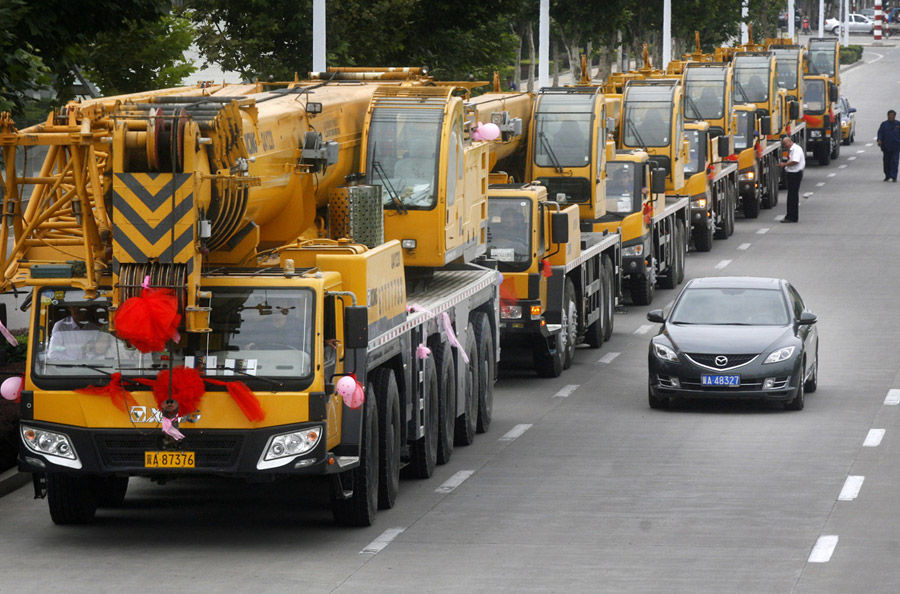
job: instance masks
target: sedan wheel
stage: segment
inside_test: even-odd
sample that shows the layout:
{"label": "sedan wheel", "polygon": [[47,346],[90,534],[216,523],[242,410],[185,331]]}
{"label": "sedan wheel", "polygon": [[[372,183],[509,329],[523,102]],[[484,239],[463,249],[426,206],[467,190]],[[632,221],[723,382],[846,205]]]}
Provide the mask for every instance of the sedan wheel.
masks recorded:
{"label": "sedan wheel", "polygon": [[804,391],[807,393],[814,393],[817,388],[818,359],[817,357],[813,367],[812,372],[809,377],[804,384]]}
{"label": "sedan wheel", "polygon": [[803,409],[805,404],[804,393],[804,386],[802,379],[798,382],[798,386],[796,390],[795,397],[791,400],[785,403],[785,409],[787,410],[798,411]]}

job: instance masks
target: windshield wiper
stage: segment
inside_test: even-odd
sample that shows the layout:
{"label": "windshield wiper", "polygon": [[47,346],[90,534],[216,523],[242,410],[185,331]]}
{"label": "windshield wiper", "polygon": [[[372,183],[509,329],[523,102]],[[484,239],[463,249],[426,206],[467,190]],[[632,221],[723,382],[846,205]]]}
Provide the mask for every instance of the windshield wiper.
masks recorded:
{"label": "windshield wiper", "polygon": [[539,137],[543,146],[547,152],[548,156],[549,156],[554,167],[554,170],[558,173],[563,173],[563,169],[560,163],[553,150],[551,145],[544,132],[539,132]]}
{"label": "windshield wiper", "polygon": [[[373,158],[372,167],[379,179],[379,180],[385,188],[392,202],[401,214],[407,214],[407,208],[399,198],[397,193],[388,179],[386,174],[380,161]],[[377,143],[373,147],[373,156],[376,154],[375,151],[377,147]]]}
{"label": "windshield wiper", "polygon": [[744,90],[742,84],[736,78],[734,81],[735,89],[738,90],[743,98],[743,102],[750,103],[748,96]]}
{"label": "windshield wiper", "polygon": [[90,369],[106,375],[110,375],[114,372],[110,371],[105,370],[107,369],[114,369],[111,367],[102,367],[94,365],[86,364],[71,364],[61,363],[45,362],[44,364],[48,366],[62,367],[67,368],[81,368]]}
{"label": "windshield wiper", "polygon": [[270,385],[276,386],[280,388],[284,388],[284,383],[265,377],[252,374],[234,367],[227,367],[223,365],[214,367],[217,371],[221,370],[230,371],[245,377],[251,377],[254,379],[259,380]]}
{"label": "windshield wiper", "polygon": [[685,94],[685,103],[691,110],[694,115],[694,119],[703,119],[693,99],[689,95]]}
{"label": "windshield wiper", "polygon": [[631,130],[638,142],[642,149],[646,152],[647,148],[638,130],[636,125],[630,117],[626,117],[626,126],[630,126]]}

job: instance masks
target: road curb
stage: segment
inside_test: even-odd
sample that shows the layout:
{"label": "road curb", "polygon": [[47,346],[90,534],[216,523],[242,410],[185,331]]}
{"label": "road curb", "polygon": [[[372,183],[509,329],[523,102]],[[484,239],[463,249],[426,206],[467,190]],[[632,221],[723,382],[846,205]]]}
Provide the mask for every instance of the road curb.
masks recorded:
{"label": "road curb", "polygon": [[0,497],[4,496],[20,488],[33,480],[30,473],[25,473],[19,472],[15,467],[0,474]]}

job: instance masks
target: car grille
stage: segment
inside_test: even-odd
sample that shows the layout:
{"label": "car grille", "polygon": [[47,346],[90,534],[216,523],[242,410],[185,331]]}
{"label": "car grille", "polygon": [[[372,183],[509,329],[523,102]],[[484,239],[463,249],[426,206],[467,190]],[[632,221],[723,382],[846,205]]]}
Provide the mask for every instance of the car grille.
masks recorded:
{"label": "car grille", "polygon": [[[686,353],[686,356],[693,362],[702,366],[717,370],[726,370],[735,368],[746,364],[750,362],[759,355],[753,354],[710,354]],[[728,361],[723,367],[716,364],[716,357],[725,356]]]}
{"label": "car grille", "polygon": [[[131,468],[144,466],[144,452],[161,450],[170,448],[163,448],[163,436],[161,432],[157,434],[115,433],[106,433],[96,436],[95,441],[100,458],[108,468]],[[195,433],[186,432],[186,438],[178,443],[178,450],[195,452],[196,468],[218,469],[231,467],[236,464],[243,441],[243,436]]]}

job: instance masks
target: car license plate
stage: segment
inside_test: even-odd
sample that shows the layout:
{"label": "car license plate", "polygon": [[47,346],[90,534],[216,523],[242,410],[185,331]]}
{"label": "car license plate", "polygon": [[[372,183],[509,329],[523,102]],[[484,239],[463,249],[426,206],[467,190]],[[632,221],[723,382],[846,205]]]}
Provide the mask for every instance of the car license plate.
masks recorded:
{"label": "car license plate", "polygon": [[147,451],[145,454],[145,468],[195,468],[195,453],[182,451],[175,452],[163,451]]}
{"label": "car license plate", "polygon": [[705,375],[701,375],[701,386],[715,386],[736,387],[740,386],[740,375]]}

